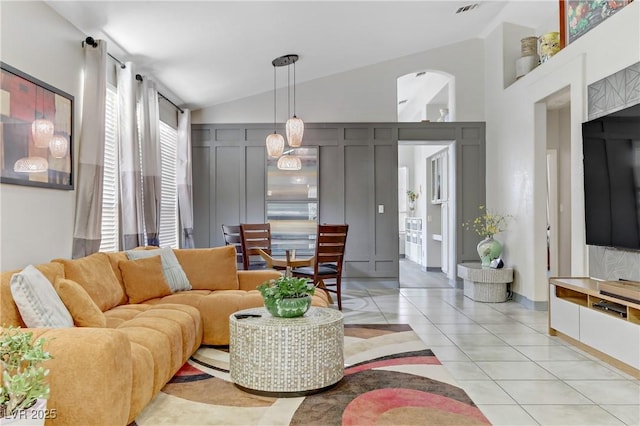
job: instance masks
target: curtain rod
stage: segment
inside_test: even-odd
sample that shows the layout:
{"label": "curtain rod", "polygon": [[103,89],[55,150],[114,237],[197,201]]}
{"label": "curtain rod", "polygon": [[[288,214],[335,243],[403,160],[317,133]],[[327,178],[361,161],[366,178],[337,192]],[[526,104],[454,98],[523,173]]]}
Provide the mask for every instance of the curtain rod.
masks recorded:
{"label": "curtain rod", "polygon": [[[168,102],[173,106],[179,111],[184,114],[184,110],[183,110],[177,105],[164,95],[160,92],[158,90],[157,94]],[[141,74],[136,74],[135,78],[137,79],[135,80],[142,82],[143,80],[143,78]]]}
{"label": "curtain rod", "polygon": [[[177,109],[180,113],[184,113],[184,110],[177,105],[164,95],[158,91],[158,95],[164,99]],[[93,47],[97,47],[97,43],[94,38],[89,36],[81,43],[84,48],[85,43]],[[120,65],[122,69],[126,68],[126,64],[121,61],[117,58],[111,54],[107,52],[107,55]],[[141,82],[144,80],[140,74],[136,74],[136,80]]]}
{"label": "curtain rod", "polygon": [[[82,42],[82,47],[84,47],[86,43],[87,44],[93,47],[97,47],[97,43],[93,37],[88,37],[83,41]],[[121,61],[117,58],[111,54],[107,52],[107,55],[120,65],[122,69],[126,68],[126,64]]]}

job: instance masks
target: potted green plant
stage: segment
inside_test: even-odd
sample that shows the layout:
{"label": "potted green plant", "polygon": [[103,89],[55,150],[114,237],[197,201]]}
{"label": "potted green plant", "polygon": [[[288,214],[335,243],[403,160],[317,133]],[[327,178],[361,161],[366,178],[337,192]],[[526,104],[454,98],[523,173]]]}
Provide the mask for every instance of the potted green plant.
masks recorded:
{"label": "potted green plant", "polygon": [[315,292],[315,287],[309,284],[307,279],[288,276],[284,276],[266,282],[257,287],[263,298],[266,309],[274,316],[290,318],[302,316],[309,308],[311,304],[311,297]]}
{"label": "potted green plant", "polygon": [[32,425],[34,419],[40,420],[43,425],[46,411],[46,400],[49,395],[49,384],[44,380],[50,371],[39,365],[44,361],[54,358],[43,348],[46,341],[43,337],[33,341],[33,332],[24,332],[15,327],[3,328],[0,334],[0,365],[2,369],[2,385],[0,389],[0,418],[3,424],[11,423],[18,424],[22,421]]}

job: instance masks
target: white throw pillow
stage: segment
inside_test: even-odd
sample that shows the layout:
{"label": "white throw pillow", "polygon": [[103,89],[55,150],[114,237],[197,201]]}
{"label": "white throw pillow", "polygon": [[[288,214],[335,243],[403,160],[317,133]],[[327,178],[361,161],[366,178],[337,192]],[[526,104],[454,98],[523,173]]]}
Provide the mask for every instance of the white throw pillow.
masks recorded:
{"label": "white throw pillow", "polygon": [[184,271],[171,247],[165,247],[160,249],[150,250],[131,250],[126,252],[128,259],[132,260],[150,257],[160,255],[164,275],[167,282],[173,293],[180,291],[191,290],[192,287]]}
{"label": "white throw pillow", "polygon": [[32,328],[61,328],[74,326],[73,318],[60,298],[51,283],[38,269],[31,265],[29,265],[20,272],[13,275],[10,282],[10,286],[13,298],[17,306],[23,320],[27,327]]}

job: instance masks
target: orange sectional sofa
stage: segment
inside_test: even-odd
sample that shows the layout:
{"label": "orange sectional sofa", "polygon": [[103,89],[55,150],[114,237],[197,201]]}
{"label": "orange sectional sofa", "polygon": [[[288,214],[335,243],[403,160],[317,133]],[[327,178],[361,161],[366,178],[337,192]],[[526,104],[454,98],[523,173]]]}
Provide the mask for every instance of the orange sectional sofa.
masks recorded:
{"label": "orange sectional sofa", "polygon": [[[47,408],[56,410],[56,418],[46,420],[49,425],[125,425],[131,422],[201,345],[227,345],[229,341],[229,316],[239,310],[264,305],[256,286],[281,274],[275,270],[237,271],[235,247],[229,246],[208,249],[173,249],[174,253],[191,286],[190,290],[172,291],[163,277],[164,258],[149,252],[150,257],[131,260],[126,252],[98,253],[79,259],[58,259],[36,266],[52,285],[73,318],[74,327],[58,328],[27,328],[12,294],[11,284],[12,276],[20,271],[4,271],[0,277],[0,323],[1,327],[18,326],[34,333],[34,338],[45,337],[48,341],[45,347],[55,357],[44,365],[49,369],[50,395]],[[327,294],[319,289],[313,299],[314,306],[328,307]]]}

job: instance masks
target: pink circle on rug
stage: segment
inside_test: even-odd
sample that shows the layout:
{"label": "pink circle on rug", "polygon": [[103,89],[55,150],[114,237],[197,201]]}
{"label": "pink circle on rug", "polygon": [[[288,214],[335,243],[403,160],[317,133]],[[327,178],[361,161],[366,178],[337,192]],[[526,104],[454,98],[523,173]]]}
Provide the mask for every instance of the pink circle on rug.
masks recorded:
{"label": "pink circle on rug", "polygon": [[461,416],[469,417],[484,423],[489,423],[478,408],[447,397],[435,394],[411,389],[395,388],[387,388],[367,392],[357,397],[348,404],[343,413],[342,420],[343,426],[349,426],[369,424],[374,426],[379,417],[390,410],[405,407],[426,407]]}

